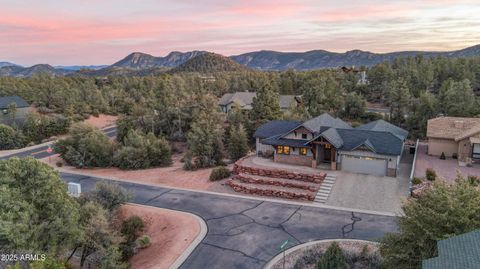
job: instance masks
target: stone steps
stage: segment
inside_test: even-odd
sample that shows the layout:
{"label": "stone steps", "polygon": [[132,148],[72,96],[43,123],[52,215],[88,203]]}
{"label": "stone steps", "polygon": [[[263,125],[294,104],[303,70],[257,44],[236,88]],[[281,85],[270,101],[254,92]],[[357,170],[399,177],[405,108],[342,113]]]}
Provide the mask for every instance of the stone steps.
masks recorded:
{"label": "stone steps", "polygon": [[336,180],[336,176],[331,175],[327,175],[323,181],[315,197],[314,202],[314,203],[323,204],[327,202],[330,193]]}
{"label": "stone steps", "polygon": [[251,183],[245,182],[236,178],[234,178],[227,181],[227,185],[229,185],[234,191],[248,194],[264,196],[288,199],[302,200],[313,201],[317,192],[304,189],[272,185]]}
{"label": "stone steps", "polygon": [[320,188],[320,183],[316,183],[294,180],[290,179],[276,178],[252,175],[242,173],[234,176],[234,178],[245,183],[255,184],[268,185],[284,187],[302,189],[309,190],[315,192]]}

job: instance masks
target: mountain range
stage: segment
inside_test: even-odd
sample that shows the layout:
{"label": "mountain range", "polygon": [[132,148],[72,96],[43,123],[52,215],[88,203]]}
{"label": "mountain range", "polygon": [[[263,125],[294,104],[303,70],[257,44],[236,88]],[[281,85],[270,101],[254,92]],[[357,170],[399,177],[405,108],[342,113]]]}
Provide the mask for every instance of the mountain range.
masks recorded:
{"label": "mountain range", "polygon": [[280,71],[289,69],[302,70],[308,70],[326,68],[335,68],[343,66],[369,66],[403,57],[412,57],[418,55],[429,57],[443,56],[448,57],[469,57],[480,56],[480,44],[460,50],[445,52],[413,51],[406,51],[386,53],[375,53],[359,50],[353,50],[342,53],[331,52],[323,50],[316,50],[304,52],[281,52],[264,50],[227,57],[205,51],[180,52],[176,51],[170,53],[164,57],[157,57],[139,52],[132,53],[118,62],[108,66],[59,66],[55,67],[45,64],[36,65],[29,67],[24,67],[7,62],[0,62],[0,76],[27,77],[37,73],[46,73],[58,76],[94,76],[117,75],[153,75],[168,72],[172,73],[179,72],[191,72],[210,73],[224,71],[240,71],[250,69],[272,71]]}

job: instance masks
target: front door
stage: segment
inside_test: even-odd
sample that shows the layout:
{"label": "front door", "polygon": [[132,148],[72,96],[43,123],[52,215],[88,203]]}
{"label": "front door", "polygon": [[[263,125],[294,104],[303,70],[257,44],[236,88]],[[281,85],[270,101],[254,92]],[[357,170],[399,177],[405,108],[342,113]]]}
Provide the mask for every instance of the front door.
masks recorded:
{"label": "front door", "polygon": [[324,147],[324,160],[322,161],[329,163],[331,162],[331,147],[325,146]]}

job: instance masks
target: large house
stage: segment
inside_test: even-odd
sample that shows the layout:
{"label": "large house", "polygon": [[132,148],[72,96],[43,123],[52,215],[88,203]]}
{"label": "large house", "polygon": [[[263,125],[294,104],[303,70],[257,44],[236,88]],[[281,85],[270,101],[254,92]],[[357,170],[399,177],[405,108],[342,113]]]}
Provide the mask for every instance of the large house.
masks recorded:
{"label": "large house", "polygon": [[319,167],[350,172],[395,177],[398,173],[400,160],[408,132],[383,120],[374,121],[354,128],[340,119],[325,113],[319,116],[301,123],[293,121],[271,121],[259,127],[254,134],[256,141],[257,156],[273,156],[275,162],[307,166],[315,168]]}
{"label": "large house", "polygon": [[480,118],[447,117],[440,117],[428,120],[427,127],[428,149],[428,155],[439,156],[443,154],[448,157],[458,158],[459,164],[464,165],[480,162]]}
{"label": "large house", "polygon": [[[19,124],[23,123],[30,106],[25,100],[18,96],[8,96],[4,97],[0,97],[0,123],[10,125],[14,123]],[[15,104],[15,111],[11,111],[11,105]]]}
{"label": "large house", "polygon": [[[219,105],[223,113],[227,113],[235,106],[243,110],[251,110],[252,108],[253,99],[257,96],[255,92],[237,92],[233,93],[228,93],[223,95],[219,101]],[[300,98],[298,96],[290,95],[279,95],[279,104],[281,109],[285,111],[296,105],[300,102]]]}

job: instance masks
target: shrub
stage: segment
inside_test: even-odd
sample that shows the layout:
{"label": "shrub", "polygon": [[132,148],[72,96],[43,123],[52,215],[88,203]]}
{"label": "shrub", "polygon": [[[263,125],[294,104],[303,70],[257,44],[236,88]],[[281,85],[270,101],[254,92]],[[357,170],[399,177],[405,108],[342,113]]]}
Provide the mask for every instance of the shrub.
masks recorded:
{"label": "shrub", "polygon": [[136,131],[129,131],[123,142],[124,146],[115,153],[115,165],[122,169],[143,169],[152,167],[165,166],[169,165],[172,163],[170,146],[165,139],[156,137],[152,134],[145,135],[141,134]]}
{"label": "shrub", "polygon": [[441,160],[445,160],[446,159],[445,154],[446,153],[442,152],[440,158]]}
{"label": "shrub", "polygon": [[88,193],[84,197],[84,199],[96,202],[101,205],[106,209],[111,212],[118,207],[123,204],[129,201],[131,196],[129,192],[125,189],[120,186],[116,183],[103,181],[97,183],[94,190]]}
{"label": "shrub", "polygon": [[322,257],[321,257],[316,266],[316,269],[330,269],[334,268],[339,269],[345,269],[349,268],[342,250],[336,242],[333,242],[328,248]]}
{"label": "shrub", "polygon": [[82,123],[73,126],[70,130],[70,137],[64,139],[57,142],[54,147],[55,152],[59,153],[61,158],[62,158],[69,164],[78,168],[89,167],[110,167],[113,163],[113,157],[115,146],[104,133],[98,129]]}
{"label": "shrub", "polygon": [[56,163],[57,168],[58,167],[62,167],[63,166],[63,162],[59,161],[57,162]]}
{"label": "shrub", "polygon": [[457,153],[453,153],[452,156],[453,159],[458,159],[458,154]]}
{"label": "shrub", "polygon": [[228,137],[228,148],[229,154],[231,159],[235,161],[243,157],[247,154],[249,149],[248,146],[248,141],[247,136],[245,130],[242,125],[238,126],[239,127],[232,126],[230,129]]}
{"label": "shrub", "polygon": [[413,185],[416,185],[422,183],[422,180],[421,179],[417,177],[413,177],[412,182]]}
{"label": "shrub", "polygon": [[23,125],[22,130],[26,137],[29,142],[32,141],[36,143],[40,143],[44,140],[50,137],[58,135],[67,133],[71,123],[69,119],[61,115],[56,114],[47,116],[36,113],[29,113],[26,118],[25,122]]}
{"label": "shrub", "polygon": [[138,239],[138,238],[145,228],[145,224],[143,220],[138,216],[135,215],[128,218],[124,221],[123,220],[122,226],[120,231],[121,233],[125,238],[127,242],[133,242]]}
{"label": "shrub", "polygon": [[220,167],[215,167],[212,171],[209,178],[210,181],[217,181],[229,177],[231,173],[229,169],[227,167],[223,166],[218,166]]}
{"label": "shrub", "polygon": [[434,181],[437,177],[436,171],[431,168],[427,168],[429,169],[426,169],[426,179],[430,181]]}
{"label": "shrub", "polygon": [[478,177],[471,175],[470,174],[467,178],[467,181],[473,186],[478,186],[480,183],[480,179]]}
{"label": "shrub", "polygon": [[149,236],[148,235],[144,235],[139,238],[138,238],[137,242],[137,246],[142,249],[145,248],[149,247],[151,243],[151,240]]}
{"label": "shrub", "polygon": [[13,128],[9,126],[2,124],[0,124],[0,150],[7,150],[19,148],[25,146],[25,140],[22,134]]}

